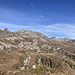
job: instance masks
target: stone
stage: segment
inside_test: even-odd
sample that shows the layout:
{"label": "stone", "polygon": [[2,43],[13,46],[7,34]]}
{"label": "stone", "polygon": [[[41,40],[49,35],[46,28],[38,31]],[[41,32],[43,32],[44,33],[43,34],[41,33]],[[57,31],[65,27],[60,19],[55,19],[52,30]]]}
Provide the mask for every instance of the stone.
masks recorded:
{"label": "stone", "polygon": [[35,69],[36,67],[36,65],[32,65],[32,69]]}
{"label": "stone", "polygon": [[24,70],[26,68],[24,67],[20,67],[20,70]]}

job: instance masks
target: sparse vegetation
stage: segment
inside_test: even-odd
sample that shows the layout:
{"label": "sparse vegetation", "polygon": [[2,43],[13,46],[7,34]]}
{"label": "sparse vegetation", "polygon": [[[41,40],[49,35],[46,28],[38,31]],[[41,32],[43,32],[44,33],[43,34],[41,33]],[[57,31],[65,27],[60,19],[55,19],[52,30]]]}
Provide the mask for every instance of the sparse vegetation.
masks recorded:
{"label": "sparse vegetation", "polygon": [[2,71],[0,71],[0,75],[7,75],[6,72]]}
{"label": "sparse vegetation", "polygon": [[[72,44],[72,46],[65,41],[66,42],[64,45],[64,41],[62,42],[51,39],[50,39],[47,37],[43,35],[44,36],[41,36],[42,34],[37,32],[37,35],[36,32],[26,31],[18,31],[14,33],[15,32],[9,32],[11,31],[7,32],[2,30],[2,31],[0,30],[1,31],[0,34],[1,35],[0,38],[0,75],[7,75],[7,73],[5,72],[11,72],[11,74],[8,74],[9,75],[29,75],[27,74],[32,75],[49,75],[53,74],[58,75],[75,75],[75,48]],[[68,43],[72,43],[70,39],[70,42]],[[34,65],[34,68],[31,67]],[[27,34],[24,33],[28,32],[27,33]],[[14,38],[17,37],[16,39]],[[74,40],[73,42],[74,45]],[[4,47],[3,49],[1,48]],[[61,48],[61,52],[60,50]],[[24,61],[25,59],[25,63]],[[7,33],[9,34],[6,34]]]}

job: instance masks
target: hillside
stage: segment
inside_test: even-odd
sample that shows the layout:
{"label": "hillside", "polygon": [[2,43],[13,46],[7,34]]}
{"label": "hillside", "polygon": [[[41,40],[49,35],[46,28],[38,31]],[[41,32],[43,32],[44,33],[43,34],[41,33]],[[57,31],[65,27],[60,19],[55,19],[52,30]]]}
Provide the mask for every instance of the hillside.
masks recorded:
{"label": "hillside", "polygon": [[10,32],[7,28],[3,30],[0,29],[0,75],[75,75],[75,40],[73,39],[64,38],[64,39],[49,38],[41,33],[29,30],[19,30],[14,32]]}

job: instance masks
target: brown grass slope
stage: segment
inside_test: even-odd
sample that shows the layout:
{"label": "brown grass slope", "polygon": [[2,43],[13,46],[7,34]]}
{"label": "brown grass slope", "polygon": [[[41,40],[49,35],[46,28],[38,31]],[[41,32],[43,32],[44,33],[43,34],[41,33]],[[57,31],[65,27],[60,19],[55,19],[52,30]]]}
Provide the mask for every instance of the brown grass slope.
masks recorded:
{"label": "brown grass slope", "polygon": [[[11,32],[8,30],[0,30],[0,75],[75,75],[75,52],[74,41],[69,40],[67,41],[61,41],[61,43],[58,39],[58,41],[50,39],[44,35],[40,33],[28,30],[20,30],[15,32]],[[73,46],[72,44],[73,41]]]}

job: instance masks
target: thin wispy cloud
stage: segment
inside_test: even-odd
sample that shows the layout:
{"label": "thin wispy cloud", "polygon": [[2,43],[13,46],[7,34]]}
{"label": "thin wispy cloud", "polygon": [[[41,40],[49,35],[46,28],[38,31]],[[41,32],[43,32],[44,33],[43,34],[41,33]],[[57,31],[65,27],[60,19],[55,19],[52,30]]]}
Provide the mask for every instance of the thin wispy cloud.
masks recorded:
{"label": "thin wispy cloud", "polygon": [[44,16],[42,15],[39,16],[42,18],[44,18]]}
{"label": "thin wispy cloud", "polygon": [[30,5],[32,8],[36,8],[35,7],[31,2]]}
{"label": "thin wispy cloud", "polygon": [[27,30],[31,30],[40,32],[48,36],[53,36],[60,37],[64,37],[75,38],[75,24],[59,24],[45,25],[32,25],[34,26],[26,25],[28,26],[24,25],[17,25],[11,24],[0,22],[0,28],[2,29],[7,28],[11,30],[11,31],[22,30],[20,29]]}
{"label": "thin wispy cloud", "polygon": [[38,27],[40,26],[32,25],[33,26],[29,25],[19,25],[6,23],[0,22],[0,28],[2,29],[7,28],[11,31],[22,30],[20,29],[27,30],[31,30],[38,31],[42,29]]}
{"label": "thin wispy cloud", "polygon": [[54,24],[50,25],[45,26],[45,28],[44,28],[46,33],[52,33],[54,36],[54,34],[58,36],[59,35],[61,36],[59,36],[60,38],[63,34],[63,37],[66,37],[75,38],[75,24]]}
{"label": "thin wispy cloud", "polygon": [[17,24],[23,25],[21,24],[27,25],[38,24],[41,20],[41,22],[45,19],[40,18],[37,13],[37,15],[36,15],[28,13],[30,12],[26,13],[28,12],[23,13],[11,10],[10,8],[10,10],[6,9],[1,9],[0,7],[0,21],[2,22],[6,22],[10,24],[12,23]]}

